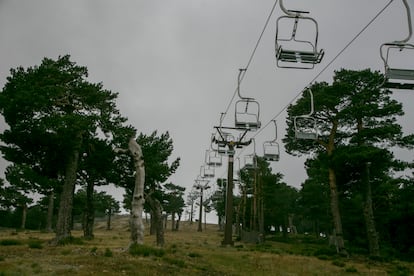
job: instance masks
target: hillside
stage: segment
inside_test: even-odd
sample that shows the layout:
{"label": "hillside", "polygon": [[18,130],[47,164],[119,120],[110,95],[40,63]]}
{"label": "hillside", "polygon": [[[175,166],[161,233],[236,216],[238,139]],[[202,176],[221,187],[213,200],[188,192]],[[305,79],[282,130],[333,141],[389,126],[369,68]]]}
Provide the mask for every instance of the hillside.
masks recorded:
{"label": "hillside", "polygon": [[354,255],[348,258],[337,256],[323,243],[287,242],[266,241],[264,245],[243,244],[237,241],[234,247],[223,247],[219,245],[223,238],[222,233],[218,231],[217,225],[209,224],[204,232],[197,232],[197,223],[182,222],[180,231],[170,231],[171,226],[167,225],[165,233],[166,246],[162,249],[156,248],[154,237],[149,235],[146,228],[145,246],[134,250],[132,255],[127,249],[129,243],[128,216],[116,216],[112,222],[112,230],[106,230],[106,221],[97,219],[94,239],[90,241],[81,239],[82,231],[74,230],[72,243],[59,246],[49,246],[48,243],[55,234],[36,231],[17,231],[10,229],[0,229],[0,275],[409,275],[410,271],[414,272],[413,264],[395,261],[381,262],[370,261]]}

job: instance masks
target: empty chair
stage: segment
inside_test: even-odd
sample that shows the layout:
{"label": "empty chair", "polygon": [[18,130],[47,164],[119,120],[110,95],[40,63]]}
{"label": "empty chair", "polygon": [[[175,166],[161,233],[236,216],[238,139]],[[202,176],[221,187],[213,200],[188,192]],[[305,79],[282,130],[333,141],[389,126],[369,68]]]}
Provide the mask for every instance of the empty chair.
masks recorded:
{"label": "empty chair", "polygon": [[279,17],[276,22],[275,53],[277,64],[278,67],[283,68],[313,69],[315,64],[317,64],[321,62],[324,55],[324,51],[317,48],[319,32],[317,21],[311,17],[305,15],[309,13],[305,11],[286,10],[283,5],[283,1],[279,1],[281,9],[286,14]]}
{"label": "empty chair", "polygon": [[235,127],[241,129],[246,129],[254,131],[261,127],[261,123],[259,118],[260,114],[260,106],[258,102],[254,98],[250,98],[241,96],[240,91],[241,74],[247,70],[245,69],[239,69],[237,90],[239,98],[236,102],[235,107]]}
{"label": "empty chair", "polygon": [[275,120],[271,120],[274,122],[275,126],[275,137],[273,140],[269,141],[265,141],[263,144],[263,156],[266,161],[279,161],[280,156],[280,152],[279,145],[277,142],[277,125]]}
{"label": "empty chair", "polygon": [[295,137],[296,139],[300,139],[317,140],[318,136],[318,130],[317,126],[316,119],[312,117],[314,110],[313,94],[310,88],[306,89],[309,93],[310,97],[310,113],[308,114],[296,116],[294,118],[294,123]]}
{"label": "empty chair", "polygon": [[411,39],[412,33],[411,12],[407,0],[402,0],[406,10],[409,33],[407,37],[402,40],[382,44],[380,48],[380,56],[384,63],[384,74],[385,76],[384,87],[394,89],[414,89],[414,69],[413,65],[414,61],[414,45],[407,42]]}

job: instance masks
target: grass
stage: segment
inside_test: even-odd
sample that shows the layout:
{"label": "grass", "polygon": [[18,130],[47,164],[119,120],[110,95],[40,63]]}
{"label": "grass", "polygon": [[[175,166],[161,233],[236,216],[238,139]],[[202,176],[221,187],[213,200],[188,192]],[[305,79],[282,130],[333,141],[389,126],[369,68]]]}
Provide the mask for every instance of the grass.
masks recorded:
{"label": "grass", "polygon": [[16,236],[5,230],[0,231],[0,275],[156,275],[409,275],[414,273],[414,264],[403,262],[376,262],[367,258],[357,257],[344,258],[336,255],[323,243],[316,243],[304,241],[300,243],[272,240],[260,245],[246,244],[237,241],[234,247],[221,247],[223,236],[216,225],[208,225],[206,231],[198,232],[196,224],[180,223],[181,230],[172,232],[167,228],[165,234],[166,245],[162,248],[155,247],[155,236],[145,235],[145,245],[129,246],[128,218],[120,217],[112,230],[107,231],[104,224],[98,223],[95,229],[95,238],[91,240],[83,240],[81,231],[72,231],[73,238],[56,247],[48,244],[55,234],[32,231],[21,232]]}

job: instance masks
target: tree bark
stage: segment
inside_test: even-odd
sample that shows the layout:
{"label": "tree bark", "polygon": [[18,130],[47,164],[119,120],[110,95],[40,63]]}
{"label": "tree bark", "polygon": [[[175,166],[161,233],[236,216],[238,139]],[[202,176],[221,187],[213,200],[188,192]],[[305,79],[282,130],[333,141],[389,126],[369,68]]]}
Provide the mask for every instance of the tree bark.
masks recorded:
{"label": "tree bark", "polygon": [[175,212],[172,212],[171,215],[171,231],[175,231]]}
{"label": "tree bark", "polygon": [[375,222],[372,203],[372,194],[369,173],[369,163],[366,163],[366,168],[365,191],[365,198],[363,210],[365,222],[368,241],[369,248],[369,252],[370,256],[380,257],[378,232],[376,230]]}
{"label": "tree bark", "polygon": [[132,201],[131,215],[130,219],[131,237],[131,244],[144,244],[144,234],[143,211],[145,201],[144,196],[145,170],[143,156],[142,151],[140,146],[136,143],[135,138],[131,138],[128,147],[130,152],[134,158],[135,173],[135,184]]}
{"label": "tree bark", "polygon": [[47,221],[46,230],[47,232],[51,232],[53,231],[52,226],[53,215],[54,203],[54,192],[52,188],[48,196],[49,201],[48,204]]}
{"label": "tree bark", "polygon": [[93,202],[94,184],[92,183],[87,183],[86,192],[85,220],[83,229],[84,231],[84,237],[87,239],[93,239],[94,237],[93,231],[94,223],[94,206]]}
{"label": "tree bark", "polygon": [[336,176],[335,172],[333,168],[329,168],[328,170],[329,176],[330,196],[331,210],[333,221],[335,231],[334,232],[335,243],[336,243],[338,253],[339,252],[344,252],[345,250],[344,241],[343,237],[342,224],[339,207],[339,199],[337,189],[336,180]]}
{"label": "tree bark", "polygon": [[151,220],[155,221],[154,222],[156,234],[156,242],[157,246],[163,247],[164,245],[164,226],[162,212],[162,207],[158,199],[154,198],[153,199],[150,195],[146,197],[146,198],[152,210],[152,215]]}
{"label": "tree bark", "polygon": [[179,229],[179,225],[181,220],[182,214],[182,212],[181,212],[179,213],[178,214],[178,218],[175,225],[175,231],[178,231]]}
{"label": "tree bark", "polygon": [[59,243],[62,240],[71,236],[72,218],[73,199],[73,195],[75,188],[77,168],[78,166],[79,153],[82,142],[82,134],[78,133],[77,137],[75,137],[76,143],[72,151],[67,160],[65,170],[65,178],[62,192],[60,197],[60,201],[58,217],[56,228],[56,232],[55,243]]}
{"label": "tree bark", "polygon": [[27,208],[28,210],[27,204],[23,204],[22,207],[22,214],[21,229],[25,230],[23,229],[25,229],[26,222],[27,212]]}
{"label": "tree bark", "polygon": [[107,214],[107,225],[106,230],[111,230],[111,222],[112,214],[112,210],[113,209],[109,208]]}
{"label": "tree bark", "polygon": [[130,219],[130,223],[131,239],[130,246],[133,244],[144,244],[144,228],[145,228],[143,220],[144,203],[145,203],[144,195],[145,175],[145,170],[143,156],[141,148],[136,141],[134,136],[129,139],[128,145],[128,150],[115,148],[115,152],[120,153],[124,153],[129,151],[132,156],[134,161],[135,173],[135,184],[133,192],[131,207]]}

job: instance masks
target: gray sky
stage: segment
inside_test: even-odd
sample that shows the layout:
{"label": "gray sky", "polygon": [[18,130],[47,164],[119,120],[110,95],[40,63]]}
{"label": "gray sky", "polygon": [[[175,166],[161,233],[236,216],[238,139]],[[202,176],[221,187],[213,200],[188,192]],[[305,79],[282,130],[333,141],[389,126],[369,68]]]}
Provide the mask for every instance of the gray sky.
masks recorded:
{"label": "gray sky", "polygon": [[[140,132],[148,134],[155,130],[162,132],[169,131],[174,141],[174,157],[181,157],[181,166],[170,180],[176,184],[191,188],[202,164],[213,127],[218,124],[220,113],[225,111],[237,86],[238,69],[246,66],[275,0],[169,0],[128,0],[120,1],[98,0],[82,0],[62,1],[52,0],[22,1],[0,0],[0,59],[2,63],[0,70],[0,86],[3,87],[11,67],[39,65],[43,57],[56,58],[60,55],[70,54],[74,62],[88,67],[91,82],[102,82],[105,88],[119,93],[118,108]],[[287,9],[306,10],[319,22],[319,45],[326,53],[323,61],[312,70],[293,70],[276,68],[274,53],[275,21],[282,13],[278,5],[241,85],[242,94],[256,99],[261,105],[261,121],[264,126],[289,103],[355,36],[389,1],[385,0],[284,0]],[[402,1],[395,0],[371,26],[318,77],[317,81],[332,81],[333,70],[343,68],[384,70],[379,54],[379,47],[382,43],[404,38],[408,30]],[[299,187],[305,176],[303,165],[304,158],[293,157],[286,154],[280,140],[285,134],[285,111],[277,117],[281,157],[279,162],[272,165],[273,170],[285,174],[284,180],[291,186]],[[414,102],[410,91],[398,91],[395,96],[404,103],[405,117],[401,120],[405,133],[413,133]],[[271,124],[256,136],[256,151],[261,156],[263,142],[274,138],[274,130]],[[233,126],[234,101],[222,125]],[[224,177],[227,166],[215,170],[217,176]],[[7,163],[0,158],[0,178]],[[412,153],[402,152],[401,157],[412,159]],[[254,149],[250,145],[241,155],[252,153]],[[0,131],[7,127],[0,117]],[[412,9],[414,10],[414,0],[409,0]]]}

